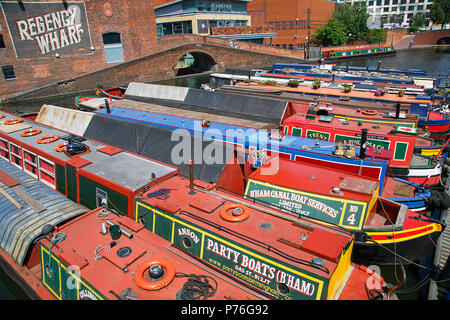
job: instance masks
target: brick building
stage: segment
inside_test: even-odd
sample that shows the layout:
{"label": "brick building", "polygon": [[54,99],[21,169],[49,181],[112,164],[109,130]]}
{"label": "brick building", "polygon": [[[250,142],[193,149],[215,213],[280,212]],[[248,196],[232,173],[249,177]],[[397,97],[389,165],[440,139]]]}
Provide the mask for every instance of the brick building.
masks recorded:
{"label": "brick building", "polygon": [[[335,2],[324,0],[254,0],[247,4],[247,10],[251,17],[252,25],[261,25],[268,24],[274,26],[277,37],[273,39],[272,45],[283,48],[292,49],[305,47],[307,42],[308,35],[312,35],[316,29],[327,23],[332,14],[335,9]],[[265,44],[269,44],[267,38]]]}
{"label": "brick building", "polygon": [[156,51],[156,39],[155,16],[152,1],[144,0],[103,0],[69,1],[63,0],[21,1],[0,1],[0,66],[2,70],[0,77],[0,101],[14,93],[22,92],[109,67],[121,62],[133,60]]}

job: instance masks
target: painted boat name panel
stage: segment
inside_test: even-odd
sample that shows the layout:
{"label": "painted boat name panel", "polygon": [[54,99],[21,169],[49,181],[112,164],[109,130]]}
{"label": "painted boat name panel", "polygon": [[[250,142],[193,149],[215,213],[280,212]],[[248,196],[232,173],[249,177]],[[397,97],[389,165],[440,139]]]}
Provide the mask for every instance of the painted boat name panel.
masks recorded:
{"label": "painted boat name panel", "polygon": [[361,229],[365,218],[367,203],[348,200],[338,200],[332,197],[313,194],[294,190],[254,180],[249,180],[245,193],[245,197],[253,199],[257,201],[281,210],[295,213],[329,223],[342,226],[351,229]]}

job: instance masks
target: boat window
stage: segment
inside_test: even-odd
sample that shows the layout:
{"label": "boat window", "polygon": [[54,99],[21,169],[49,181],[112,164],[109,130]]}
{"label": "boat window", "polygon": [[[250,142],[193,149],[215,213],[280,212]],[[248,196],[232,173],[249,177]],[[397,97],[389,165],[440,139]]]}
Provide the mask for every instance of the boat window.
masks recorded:
{"label": "boat window", "polygon": [[10,162],[14,165],[22,169],[22,148],[12,143],[10,143]]}
{"label": "boat window", "polygon": [[1,33],[0,36],[0,48],[5,48],[5,44],[3,39],[3,35]]}
{"label": "boat window", "polygon": [[24,164],[23,162],[24,167],[24,171],[34,177],[37,178],[37,155],[25,149],[23,149],[23,158]]}
{"label": "boat window", "polygon": [[121,37],[120,33],[114,32],[111,32],[103,34],[103,39],[105,54],[106,62],[109,63],[113,63],[122,62],[124,61],[122,44],[121,41]]}
{"label": "boat window", "polygon": [[8,161],[9,161],[9,149],[7,140],[3,139],[0,138],[0,157]]}
{"label": "boat window", "polygon": [[39,180],[45,184],[53,188],[55,188],[56,181],[55,176],[55,164],[52,162],[46,159],[39,157]]}

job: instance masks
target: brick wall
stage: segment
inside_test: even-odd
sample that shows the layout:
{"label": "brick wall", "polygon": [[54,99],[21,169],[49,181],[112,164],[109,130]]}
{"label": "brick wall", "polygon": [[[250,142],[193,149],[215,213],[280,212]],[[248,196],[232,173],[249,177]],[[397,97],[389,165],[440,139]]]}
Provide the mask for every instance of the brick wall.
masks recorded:
{"label": "brick wall", "polygon": [[[114,65],[106,63],[102,34],[106,32],[120,32],[123,50],[124,61],[128,61],[156,51],[156,32],[153,5],[147,0],[92,0],[82,1],[74,0],[66,3],[70,5],[76,3],[85,5],[89,29],[85,30],[85,34],[89,34],[94,50],[83,54],[66,54],[61,52],[59,58],[54,57],[58,50],[44,54],[34,55],[33,57],[17,58],[4,16],[0,14],[1,33],[5,43],[5,48],[0,49],[1,66],[12,65],[17,79],[7,80],[0,73],[0,100],[15,93],[25,91],[54,82],[88,73]],[[41,0],[32,2],[37,3],[49,2],[54,5],[59,5],[62,11],[64,7],[62,1]],[[24,2],[25,14],[27,14],[27,2]],[[104,13],[113,13],[108,16]]]}

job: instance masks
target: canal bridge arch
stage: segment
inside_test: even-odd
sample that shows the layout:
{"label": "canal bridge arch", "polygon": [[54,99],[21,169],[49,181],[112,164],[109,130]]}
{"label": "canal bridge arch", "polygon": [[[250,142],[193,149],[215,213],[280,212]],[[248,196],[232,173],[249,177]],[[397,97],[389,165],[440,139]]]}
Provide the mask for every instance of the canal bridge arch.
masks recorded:
{"label": "canal bridge arch", "polygon": [[415,36],[414,41],[414,46],[430,46],[442,44],[450,44],[449,40],[450,36],[450,29],[446,29],[444,30],[440,30],[430,31],[420,32]]}

